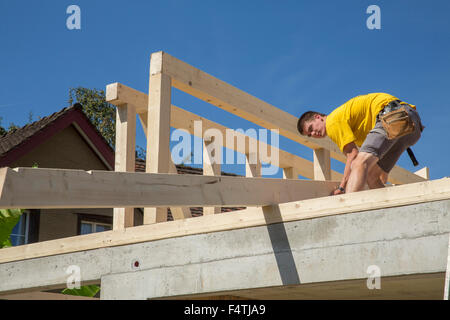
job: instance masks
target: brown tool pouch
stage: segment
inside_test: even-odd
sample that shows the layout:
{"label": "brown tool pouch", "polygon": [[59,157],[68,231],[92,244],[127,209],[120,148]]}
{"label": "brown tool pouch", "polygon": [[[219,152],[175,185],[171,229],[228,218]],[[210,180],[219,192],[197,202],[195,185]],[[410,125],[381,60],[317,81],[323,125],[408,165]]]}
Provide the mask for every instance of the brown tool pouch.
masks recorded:
{"label": "brown tool pouch", "polygon": [[414,127],[415,127],[414,123],[406,110],[404,106],[380,116],[379,118],[387,134],[387,138],[390,140],[398,138],[410,133],[414,131]]}

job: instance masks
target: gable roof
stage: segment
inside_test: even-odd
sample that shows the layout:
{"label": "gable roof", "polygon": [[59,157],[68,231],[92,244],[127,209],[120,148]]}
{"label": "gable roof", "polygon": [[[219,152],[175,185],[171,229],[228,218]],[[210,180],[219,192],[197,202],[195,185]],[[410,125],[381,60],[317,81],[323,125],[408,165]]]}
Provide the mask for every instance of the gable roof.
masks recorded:
{"label": "gable roof", "polygon": [[89,145],[110,170],[114,170],[114,150],[95,127],[82,110],[81,104],[77,103],[72,105],[41,119],[0,137],[0,167],[7,166],[55,134],[73,124]]}

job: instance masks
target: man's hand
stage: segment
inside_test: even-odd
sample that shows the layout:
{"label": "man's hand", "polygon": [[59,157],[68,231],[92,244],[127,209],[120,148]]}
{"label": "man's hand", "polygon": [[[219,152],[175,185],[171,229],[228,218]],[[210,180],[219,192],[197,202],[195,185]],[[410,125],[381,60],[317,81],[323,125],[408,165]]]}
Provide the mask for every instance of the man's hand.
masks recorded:
{"label": "man's hand", "polygon": [[345,192],[345,190],[341,190],[344,188],[341,189],[339,186],[338,188],[334,190],[331,194],[332,195],[344,194]]}

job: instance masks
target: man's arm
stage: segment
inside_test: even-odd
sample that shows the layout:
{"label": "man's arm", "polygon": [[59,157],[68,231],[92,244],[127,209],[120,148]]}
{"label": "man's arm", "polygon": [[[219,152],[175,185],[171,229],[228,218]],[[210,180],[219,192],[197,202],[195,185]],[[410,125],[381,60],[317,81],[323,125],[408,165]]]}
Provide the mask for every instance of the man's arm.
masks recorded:
{"label": "man's arm", "polygon": [[[358,154],[358,149],[354,142],[351,142],[344,146],[343,151],[347,158],[345,167],[342,180],[341,179],[340,187],[344,189],[346,188],[346,185],[350,176],[351,168],[351,164]],[[338,194],[343,193],[338,189],[336,190],[335,190],[333,194]]]}

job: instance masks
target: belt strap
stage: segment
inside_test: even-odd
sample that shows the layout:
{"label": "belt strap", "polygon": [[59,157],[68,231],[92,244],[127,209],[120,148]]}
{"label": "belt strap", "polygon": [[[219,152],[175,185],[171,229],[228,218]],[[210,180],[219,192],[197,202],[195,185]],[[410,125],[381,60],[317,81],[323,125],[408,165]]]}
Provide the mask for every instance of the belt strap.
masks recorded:
{"label": "belt strap", "polygon": [[406,150],[414,166],[417,166],[419,164],[412,150],[408,147]]}

